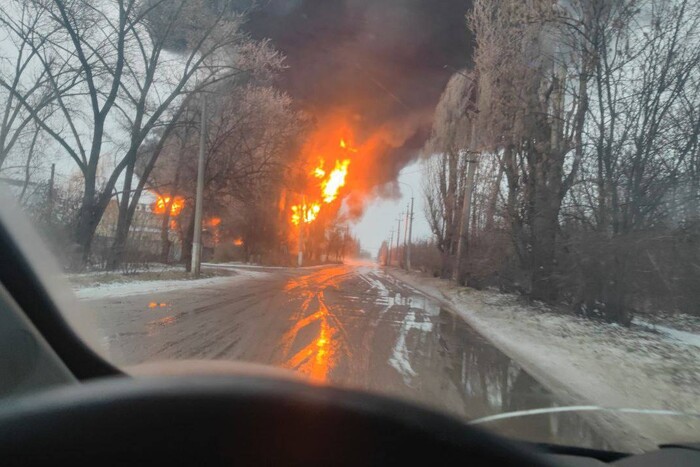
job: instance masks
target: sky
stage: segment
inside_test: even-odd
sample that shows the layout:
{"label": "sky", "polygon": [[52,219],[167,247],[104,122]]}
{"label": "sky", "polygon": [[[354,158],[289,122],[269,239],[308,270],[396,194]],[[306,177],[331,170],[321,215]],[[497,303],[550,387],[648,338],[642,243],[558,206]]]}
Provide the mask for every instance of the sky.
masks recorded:
{"label": "sky", "polygon": [[[413,190],[414,196],[414,221],[412,235],[413,240],[429,237],[431,232],[424,213],[424,202],[422,194],[421,175],[421,161],[416,161],[402,170],[398,178],[401,191],[401,197],[396,199],[376,198],[367,204],[364,214],[360,221],[351,226],[355,236],[359,239],[363,249],[369,251],[374,257],[378,252],[383,241],[388,241],[392,230],[396,230],[398,226],[397,220],[400,215],[406,211],[407,206],[410,202]],[[403,233],[401,241],[403,244]]]}

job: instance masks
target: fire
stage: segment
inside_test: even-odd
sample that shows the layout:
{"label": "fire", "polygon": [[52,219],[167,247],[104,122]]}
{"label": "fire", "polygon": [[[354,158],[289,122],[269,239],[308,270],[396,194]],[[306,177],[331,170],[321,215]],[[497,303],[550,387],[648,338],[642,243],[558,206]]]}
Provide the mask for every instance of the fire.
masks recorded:
{"label": "fire", "polygon": [[242,238],[240,237],[238,237],[233,240],[233,244],[236,246],[242,246],[243,244],[244,243]]}
{"label": "fire", "polygon": [[303,223],[310,223],[314,221],[317,217],[321,209],[320,203],[312,203],[310,204],[304,204],[300,205],[292,206],[292,215],[291,220],[294,225],[299,225],[303,220]]}
{"label": "fire", "polygon": [[[304,202],[298,205],[292,206],[291,222],[295,225],[299,225],[302,223],[310,223],[317,219],[323,204],[329,204],[333,202],[338,198],[341,188],[345,186],[348,173],[348,169],[351,162],[350,159],[336,159],[332,170],[328,171],[325,164],[325,159],[320,158],[316,167],[309,173],[314,177],[321,180],[318,186],[320,193],[318,193],[318,200],[311,202]],[[339,147],[341,148],[341,153],[356,152],[354,149],[350,148],[344,139],[340,139]]]}
{"label": "fire", "polygon": [[321,179],[325,177],[326,173],[327,172],[323,169],[324,163],[323,159],[322,158],[319,162],[319,166],[314,169],[313,174],[315,177]]}
{"label": "fire", "polygon": [[348,146],[344,139],[341,139],[340,142],[340,147],[354,153],[358,152],[357,151],[357,149]]}
{"label": "fire", "polygon": [[216,227],[220,225],[221,223],[221,218],[217,217],[212,217],[207,223],[208,225],[212,227]]}
{"label": "fire", "polygon": [[325,203],[330,203],[336,199],[339,191],[345,184],[345,180],[347,176],[350,160],[345,160],[341,161],[336,161],[335,168],[327,179],[322,182],[321,185],[323,192],[323,199]]}
{"label": "fire", "polygon": [[170,204],[170,215],[173,217],[177,217],[183,209],[185,202],[184,198],[179,196],[175,196],[171,204],[171,197],[169,196],[162,196],[158,195],[157,199],[152,208],[155,214],[165,214],[167,205]]}

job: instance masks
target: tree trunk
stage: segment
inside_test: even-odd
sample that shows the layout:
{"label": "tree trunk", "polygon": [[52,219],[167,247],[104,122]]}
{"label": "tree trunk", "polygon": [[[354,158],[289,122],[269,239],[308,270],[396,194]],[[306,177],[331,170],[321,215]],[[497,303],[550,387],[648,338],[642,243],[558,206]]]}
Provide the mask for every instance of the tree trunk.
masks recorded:
{"label": "tree trunk", "polygon": [[520,189],[520,180],[516,158],[516,151],[513,146],[509,145],[504,149],[503,161],[503,165],[507,180],[508,187],[507,208],[508,222],[510,226],[511,239],[521,268],[526,269],[528,266],[528,250],[525,239],[523,220],[518,207],[518,196]]}
{"label": "tree trunk", "polygon": [[447,153],[447,164],[443,165],[443,169],[446,173],[442,176],[445,182],[443,201],[444,202],[443,213],[443,217],[445,224],[445,232],[442,263],[441,273],[441,277],[447,279],[451,277],[451,272],[453,269],[453,257],[456,245],[455,241],[457,232],[457,199],[459,195],[458,190],[458,169],[459,155],[453,149]]}
{"label": "tree trunk", "polygon": [[464,196],[462,206],[462,210],[460,218],[460,228],[456,255],[455,256],[455,265],[452,272],[452,279],[460,284],[463,279],[464,271],[464,266],[468,249],[469,225],[471,214],[471,209],[474,180],[477,164],[477,157],[476,153],[471,153],[468,165],[467,176],[464,191]]}
{"label": "tree trunk", "polygon": [[129,211],[131,196],[131,188],[134,170],[133,164],[129,164],[126,169],[121,200],[120,198],[117,226],[115,236],[109,255],[107,266],[107,270],[116,270],[123,261],[125,256],[127,243],[131,221]]}
{"label": "tree trunk", "polygon": [[[20,204],[23,200],[30,182],[31,174],[31,164],[34,154],[35,147],[40,130],[37,126],[33,135],[27,155],[25,166],[24,182],[19,197]],[[2,162],[0,159],[0,164]]]}
{"label": "tree trunk", "polygon": [[81,271],[88,264],[90,256],[92,243],[97,226],[105,209],[100,209],[100,204],[95,192],[95,181],[96,177],[94,171],[88,171],[84,176],[84,191],[80,206],[75,219],[72,231],[72,240],[76,248],[75,254],[71,256],[69,267],[72,271]]}
{"label": "tree trunk", "polygon": [[498,200],[501,189],[501,185],[504,172],[504,166],[501,162],[499,165],[497,177],[492,190],[489,197],[489,203],[487,208],[486,217],[485,231],[490,233],[493,229],[496,209],[498,205]]}
{"label": "tree trunk", "polygon": [[545,192],[537,195],[535,209],[536,215],[532,222],[532,265],[532,273],[531,298],[535,300],[550,301],[555,300],[557,296],[557,288],[553,277],[555,262],[556,233],[558,225],[559,201],[558,196]]}

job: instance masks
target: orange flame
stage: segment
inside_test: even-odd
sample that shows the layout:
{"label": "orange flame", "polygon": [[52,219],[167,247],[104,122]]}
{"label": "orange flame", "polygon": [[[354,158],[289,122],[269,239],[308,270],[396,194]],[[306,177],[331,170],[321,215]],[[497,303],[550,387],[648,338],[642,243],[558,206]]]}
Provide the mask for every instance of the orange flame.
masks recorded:
{"label": "orange flame", "polygon": [[323,159],[322,158],[319,162],[319,166],[314,169],[313,174],[316,178],[320,178],[321,179],[325,177],[326,173],[327,172],[323,169],[324,163]]}
{"label": "orange flame", "polygon": [[341,139],[340,142],[340,147],[354,153],[358,152],[357,151],[357,149],[348,146],[344,139]]}
{"label": "orange flame", "polygon": [[216,227],[221,224],[221,218],[217,217],[213,217],[207,221],[207,224],[212,227]]}
{"label": "orange flame", "polygon": [[323,193],[323,199],[325,203],[330,203],[336,199],[339,191],[345,185],[345,181],[348,171],[348,167],[351,161],[346,159],[342,161],[336,161],[335,168],[331,173],[328,178],[322,181],[321,185]]}
{"label": "orange flame", "polygon": [[318,203],[313,203],[309,204],[304,204],[300,205],[292,206],[292,215],[291,220],[294,225],[299,225],[303,220],[303,223],[310,223],[314,221],[317,217],[321,209],[321,205]]}
{"label": "orange flame", "polygon": [[233,244],[236,246],[242,246],[243,244],[244,243],[242,238],[240,237],[238,237],[233,240]]}
{"label": "orange flame", "polygon": [[[316,220],[321,210],[322,204],[329,204],[333,202],[338,198],[341,188],[345,186],[348,173],[348,169],[351,162],[349,159],[335,160],[334,167],[329,173],[325,167],[325,161],[321,158],[315,168],[311,171],[311,175],[321,180],[319,185],[320,193],[318,194],[319,200],[308,203],[304,203],[290,207],[292,211],[291,221],[294,225],[298,225],[302,223],[310,223]],[[347,151],[356,152],[354,149],[350,148],[344,139],[340,139],[340,148],[345,152]]]}
{"label": "orange flame", "polygon": [[185,199],[179,196],[175,196],[171,204],[171,197],[169,196],[162,196],[158,195],[157,199],[152,208],[153,212],[156,214],[165,214],[167,205],[170,203],[170,215],[173,217],[178,217],[183,208],[185,203]]}

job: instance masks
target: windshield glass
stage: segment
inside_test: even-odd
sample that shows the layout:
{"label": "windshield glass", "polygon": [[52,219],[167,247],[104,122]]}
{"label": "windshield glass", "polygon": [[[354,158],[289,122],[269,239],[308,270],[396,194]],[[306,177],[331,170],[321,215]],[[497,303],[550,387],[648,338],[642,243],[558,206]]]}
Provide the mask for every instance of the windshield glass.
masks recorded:
{"label": "windshield glass", "polygon": [[[368,390],[414,401],[468,420],[524,411],[518,418],[486,418],[481,426],[517,439],[636,452],[670,442],[699,441],[700,418],[679,413],[700,413],[700,3],[693,0],[405,0],[248,1],[244,0],[5,0],[0,13],[0,177],[6,197],[22,207],[53,254],[42,266],[59,268],[81,306],[66,310],[108,361],[137,375],[158,371],[158,362],[188,361],[191,369],[211,361],[270,365],[314,382]],[[590,410],[590,406],[648,411]],[[537,409],[586,406],[547,413]]]}

